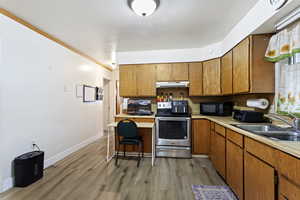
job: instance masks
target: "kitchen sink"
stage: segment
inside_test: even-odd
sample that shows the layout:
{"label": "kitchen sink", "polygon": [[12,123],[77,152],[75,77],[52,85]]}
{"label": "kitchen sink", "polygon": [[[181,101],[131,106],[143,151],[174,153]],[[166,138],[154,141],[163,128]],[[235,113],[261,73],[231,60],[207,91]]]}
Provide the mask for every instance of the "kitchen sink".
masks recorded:
{"label": "kitchen sink", "polygon": [[264,132],[275,131],[279,131],[283,130],[283,128],[273,125],[264,125],[244,124],[241,124],[237,125],[233,125],[244,130],[246,130],[252,132],[252,131],[257,132],[255,131]]}
{"label": "kitchen sink", "polygon": [[232,125],[234,126],[244,130],[248,131],[257,135],[263,136],[268,138],[271,139],[281,141],[300,141],[300,133],[296,131],[291,128],[283,128],[273,125],[264,125],[244,124],[241,124],[237,125]]}

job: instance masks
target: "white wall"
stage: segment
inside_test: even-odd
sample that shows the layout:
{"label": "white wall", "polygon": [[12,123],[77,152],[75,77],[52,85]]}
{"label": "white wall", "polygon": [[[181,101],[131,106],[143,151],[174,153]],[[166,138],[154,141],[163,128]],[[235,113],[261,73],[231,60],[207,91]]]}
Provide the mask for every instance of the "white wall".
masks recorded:
{"label": "white wall", "polygon": [[103,78],[111,79],[112,73],[82,57],[34,32],[6,17],[0,14],[0,130],[0,150],[1,155],[0,164],[0,186],[4,189],[11,187],[11,163],[14,157],[26,152],[31,151],[31,142],[34,141],[46,152],[45,158],[47,166],[60,159],[75,150],[93,141],[101,136],[102,132],[102,103],[83,103],[82,100],[75,97],[75,84],[87,84],[97,86],[102,86],[103,82]]}
{"label": "white wall", "polygon": [[[130,64],[151,63],[174,62],[189,62],[209,60],[210,59],[219,57],[223,55],[250,34],[254,33],[257,29],[271,18],[277,13],[269,4],[267,0],[259,0],[256,4],[227,35],[223,40],[217,43],[209,45],[205,47],[201,48],[187,49],[165,50],[140,51],[128,52],[117,52],[117,60],[118,64]],[[289,0],[288,4],[295,3],[296,6],[298,0]]]}
{"label": "white wall", "polygon": [[179,49],[163,50],[143,51],[121,52],[117,52],[117,60],[118,64],[128,64],[151,63],[157,63],[180,62],[189,62],[205,60],[211,59],[220,56],[221,50],[221,43],[216,43],[202,48],[186,49]]}

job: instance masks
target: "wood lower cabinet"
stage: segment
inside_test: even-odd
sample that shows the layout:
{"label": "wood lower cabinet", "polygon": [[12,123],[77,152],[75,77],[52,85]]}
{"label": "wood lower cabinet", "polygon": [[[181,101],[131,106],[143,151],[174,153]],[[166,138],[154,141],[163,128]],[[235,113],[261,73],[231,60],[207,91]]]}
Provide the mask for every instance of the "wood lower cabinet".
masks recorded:
{"label": "wood lower cabinet", "polygon": [[189,96],[202,96],[203,94],[203,87],[202,76],[203,70],[202,63],[190,63],[189,66],[189,77],[190,83],[189,92]]}
{"label": "wood lower cabinet", "polygon": [[247,152],[245,152],[244,159],[244,180],[245,196],[245,200],[274,200],[275,198],[275,172],[274,168]]}
{"label": "wood lower cabinet", "polygon": [[[136,83],[137,91],[137,96],[144,97],[152,97],[156,96],[156,65],[150,64],[146,64],[144,65],[137,65],[136,68]],[[136,86],[131,86],[134,87]]]}
{"label": "wood lower cabinet", "polygon": [[[144,144],[144,152],[147,153],[151,153],[152,151],[152,130],[148,128],[139,128],[138,131],[139,135],[143,138]],[[144,122],[153,123],[155,122],[154,118],[130,118],[130,120],[132,120],[136,122],[136,123],[140,122]],[[126,148],[126,152],[138,152],[139,150],[137,146],[129,146],[129,144]],[[120,120],[128,119],[127,117],[116,117],[115,120],[117,122],[122,121]],[[123,145],[120,146],[120,151],[123,151]],[[117,147],[117,137],[116,139],[116,149]]]}
{"label": "wood lower cabinet", "polygon": [[227,183],[238,197],[240,199],[238,200],[243,200],[244,192],[243,186],[244,184],[244,180],[243,176],[244,172],[244,167],[243,163],[244,159],[244,153],[242,148],[229,140],[227,140],[226,143],[226,181]]}
{"label": "wood lower cabinet", "polygon": [[136,83],[137,85],[136,76],[136,66],[134,65],[121,65],[119,69],[119,90],[120,96],[129,97],[133,97],[137,96],[137,90]]}
{"label": "wood lower cabinet", "polygon": [[198,120],[193,120],[192,123],[192,153],[195,154],[209,154],[210,142],[210,120],[200,119]]}
{"label": "wood lower cabinet", "polygon": [[300,198],[300,171],[299,173],[300,165],[300,161],[299,159],[292,156],[283,152],[278,152],[279,158],[278,164],[278,168],[280,176],[279,183],[279,189],[280,195],[283,199],[292,200],[299,200]]}
{"label": "wood lower cabinet", "polygon": [[232,55],[232,51],[229,51],[228,53],[224,55],[221,59],[221,91],[223,95],[225,95],[232,94],[233,92],[232,76],[233,70],[233,64]]}
{"label": "wood lower cabinet", "polygon": [[221,93],[221,71],[220,67],[221,65],[219,57],[218,59],[214,59],[209,61],[203,62],[203,94],[207,96],[218,95],[222,94]]}
{"label": "wood lower cabinet", "polygon": [[226,150],[225,152],[226,146],[226,140],[224,136],[215,131],[212,137],[211,146],[212,162],[214,166],[220,175],[225,179],[226,175]]}
{"label": "wood lower cabinet", "polygon": [[300,198],[300,188],[299,186],[294,184],[285,178],[286,177],[281,176],[280,179],[279,190],[281,198],[282,198],[286,200],[299,200]]}
{"label": "wood lower cabinet", "polygon": [[281,152],[279,152],[278,167],[281,174],[289,179],[293,181],[300,186],[300,160],[288,154]]}

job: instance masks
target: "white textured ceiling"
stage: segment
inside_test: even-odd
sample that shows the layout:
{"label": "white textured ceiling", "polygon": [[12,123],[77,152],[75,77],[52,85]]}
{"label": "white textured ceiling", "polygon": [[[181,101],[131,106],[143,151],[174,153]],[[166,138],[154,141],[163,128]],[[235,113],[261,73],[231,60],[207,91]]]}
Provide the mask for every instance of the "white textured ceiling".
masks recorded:
{"label": "white textured ceiling", "polygon": [[6,9],[21,18],[49,33],[89,55],[104,63],[110,63],[114,58],[115,51],[138,51],[147,50],[170,49],[199,48],[222,40],[228,33],[255,4],[259,0],[162,0],[159,8],[153,15],[145,18],[138,16],[131,11],[127,5],[127,0],[22,0],[0,0],[0,7]]}

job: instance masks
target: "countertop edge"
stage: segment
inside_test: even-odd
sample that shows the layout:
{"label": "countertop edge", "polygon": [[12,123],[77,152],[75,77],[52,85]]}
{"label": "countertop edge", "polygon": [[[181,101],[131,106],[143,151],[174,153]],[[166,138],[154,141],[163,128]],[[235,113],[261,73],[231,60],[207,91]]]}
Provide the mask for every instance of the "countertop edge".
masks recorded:
{"label": "countertop edge", "polygon": [[[231,117],[232,123],[228,123],[224,122],[226,119],[224,118],[224,121],[221,120],[211,116],[203,116],[200,115],[196,116],[192,116],[192,119],[206,119],[216,123],[224,127],[232,130],[245,136],[250,138],[267,145],[272,147],[276,149],[296,157],[300,159],[300,142],[284,141],[275,141],[252,133],[241,129],[234,126],[231,124],[242,124],[242,123],[235,121],[234,122],[232,118]],[[298,146],[294,148],[288,145],[296,145]],[[227,119],[229,122],[230,120],[227,117]]]}
{"label": "countertop edge", "polygon": [[150,119],[154,119],[155,117],[155,115],[136,115],[122,114],[117,114],[119,115],[114,115],[114,117],[127,118],[139,118]]}

